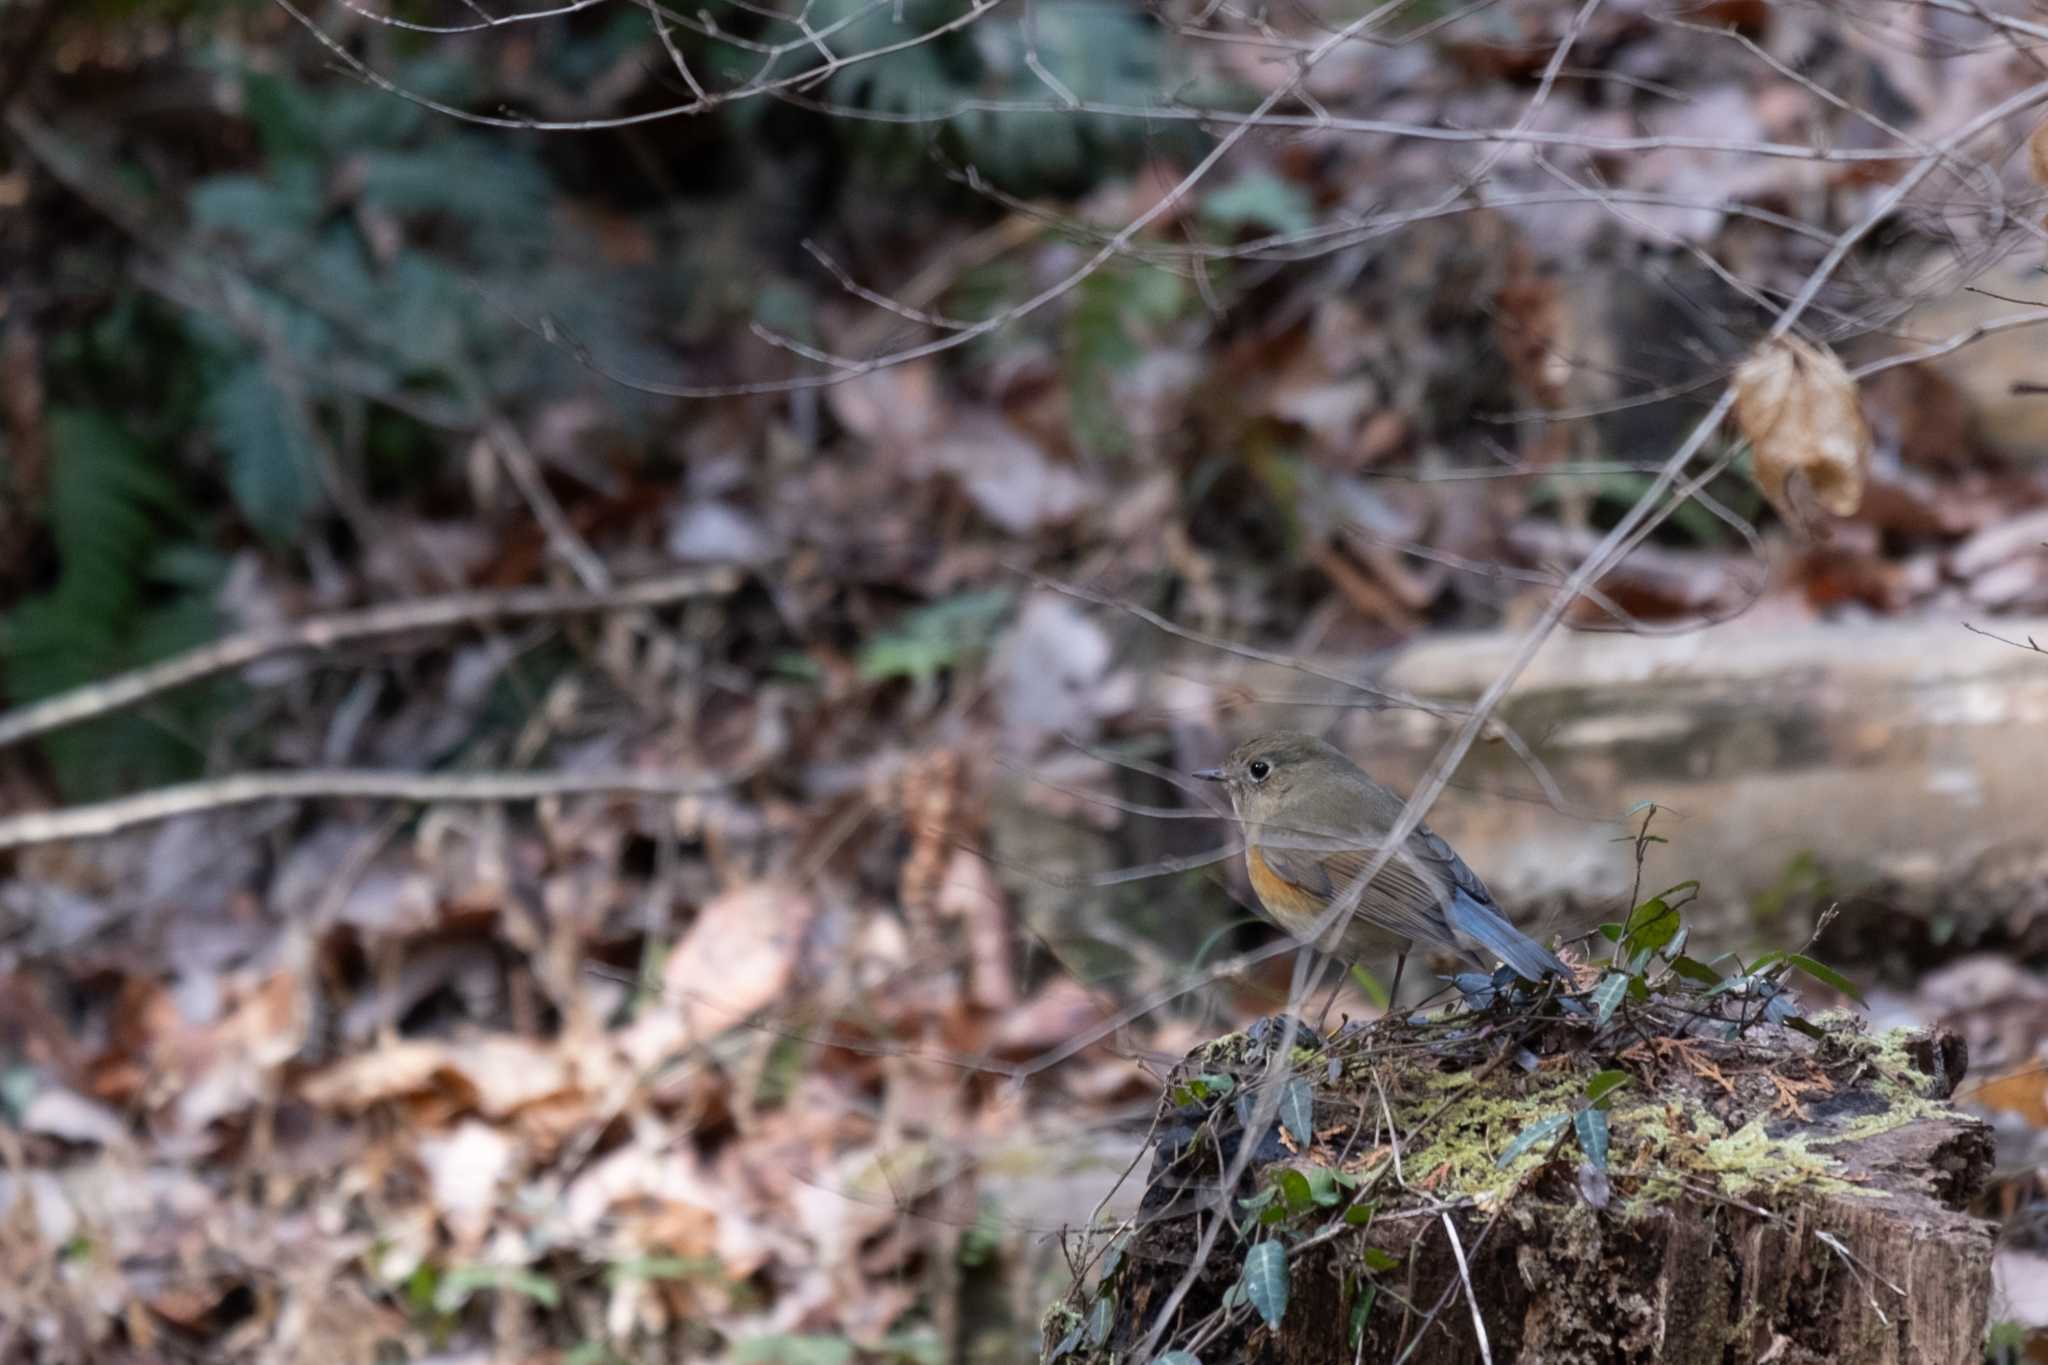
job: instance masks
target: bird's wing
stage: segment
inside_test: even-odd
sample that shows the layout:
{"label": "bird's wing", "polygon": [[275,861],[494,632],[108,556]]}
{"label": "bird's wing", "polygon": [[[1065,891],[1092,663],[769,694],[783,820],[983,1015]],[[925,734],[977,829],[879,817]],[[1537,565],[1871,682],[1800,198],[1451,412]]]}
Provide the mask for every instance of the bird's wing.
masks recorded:
{"label": "bird's wing", "polygon": [[1496,903],[1484,883],[1444,839],[1437,835],[1425,824],[1419,826],[1409,842],[1411,850],[1420,858],[1440,869],[1450,885],[1464,892],[1485,906],[1494,907]]}
{"label": "bird's wing", "polygon": [[[1444,912],[1447,893],[1443,886],[1428,883],[1428,869],[1417,865],[1413,858],[1392,857],[1357,897],[1357,915],[1400,937],[1448,947],[1459,947]],[[1258,852],[1269,868],[1285,880],[1329,902],[1336,899],[1363,875],[1378,850],[1372,849],[1317,850],[1277,848],[1262,843]]]}

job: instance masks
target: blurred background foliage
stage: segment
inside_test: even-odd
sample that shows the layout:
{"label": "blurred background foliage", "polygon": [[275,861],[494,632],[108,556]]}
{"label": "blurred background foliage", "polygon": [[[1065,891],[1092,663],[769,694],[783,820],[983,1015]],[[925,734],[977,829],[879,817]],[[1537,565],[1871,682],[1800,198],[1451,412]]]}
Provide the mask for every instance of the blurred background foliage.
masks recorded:
{"label": "blurred background foliage", "polygon": [[[33,495],[36,552],[15,575],[20,604],[0,621],[0,685],[14,703],[42,697],[209,638],[222,627],[213,609],[234,551],[252,545],[310,575],[321,555],[347,562],[394,499],[430,506],[460,481],[471,436],[500,403],[530,413],[551,398],[595,391],[631,438],[616,447],[640,462],[665,460],[648,433],[663,404],[590,375],[584,356],[619,374],[657,380],[724,348],[754,320],[801,341],[812,332],[817,270],[799,244],[816,237],[858,260],[890,251],[936,219],[991,220],[996,210],[962,184],[964,167],[1007,194],[1081,196],[1163,148],[1141,121],[1001,108],[1045,95],[1028,54],[1079,100],[1140,106],[1159,93],[1165,40],[1156,22],[1129,5],[1056,0],[982,16],[959,0],[914,0],[893,10],[842,0],[812,6],[812,24],[840,51],[863,51],[957,24],[940,38],[842,68],[792,101],[736,99],[704,118],[557,136],[464,124],[427,103],[486,111],[608,85],[621,115],[688,98],[643,9],[610,5],[570,16],[519,52],[463,47],[437,34],[362,23],[350,41],[412,99],[358,81],[276,7],[247,0],[101,0],[10,16],[18,37],[34,33],[64,72],[64,117],[18,121],[16,132],[64,188],[42,182],[35,282],[19,300],[45,318],[50,449]],[[1175,277],[1138,268],[1094,276],[1047,340],[1073,382],[1073,417],[1087,447],[1112,452],[1121,438],[1107,380],[1135,359],[1143,327],[1188,305]],[[64,793],[83,798],[198,771],[234,689],[222,686],[63,734],[44,747]],[[824,60],[814,46],[784,44],[760,63],[744,47],[676,28],[677,49],[718,87],[805,74]],[[976,272],[950,301],[991,312],[1015,302],[1035,281],[995,269]],[[1258,196],[1240,187],[1216,206],[1226,227],[1260,216]],[[407,23],[447,23],[451,10],[420,2],[390,11]],[[741,35],[770,27],[745,7],[722,7],[719,21]]]}

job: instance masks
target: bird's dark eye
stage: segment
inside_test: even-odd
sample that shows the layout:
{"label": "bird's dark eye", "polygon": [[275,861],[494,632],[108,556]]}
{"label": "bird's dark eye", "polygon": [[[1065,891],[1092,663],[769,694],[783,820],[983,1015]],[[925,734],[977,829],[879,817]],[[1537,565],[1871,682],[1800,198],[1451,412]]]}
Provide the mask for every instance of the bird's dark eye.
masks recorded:
{"label": "bird's dark eye", "polygon": [[1261,782],[1267,778],[1271,770],[1269,765],[1265,760],[1256,759],[1247,764],[1247,771],[1251,779],[1255,782]]}

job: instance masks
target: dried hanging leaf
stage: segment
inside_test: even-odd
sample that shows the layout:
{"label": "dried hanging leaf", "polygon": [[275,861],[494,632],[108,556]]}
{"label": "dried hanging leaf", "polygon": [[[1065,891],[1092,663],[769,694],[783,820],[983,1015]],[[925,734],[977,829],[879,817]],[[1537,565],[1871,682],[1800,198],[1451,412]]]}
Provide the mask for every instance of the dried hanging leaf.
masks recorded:
{"label": "dried hanging leaf", "polygon": [[1872,439],[1861,412],[1855,381],[1832,353],[1793,336],[1766,341],[1735,371],[1736,421],[1754,449],[1756,478],[1764,493],[1788,524],[1810,532],[1816,520],[1812,506],[1838,517],[1852,516],[1860,506]]}
{"label": "dried hanging leaf", "polygon": [[2035,179],[2043,185],[2048,185],[2048,120],[2044,120],[2031,134],[2028,141],[2029,161],[2031,171]]}

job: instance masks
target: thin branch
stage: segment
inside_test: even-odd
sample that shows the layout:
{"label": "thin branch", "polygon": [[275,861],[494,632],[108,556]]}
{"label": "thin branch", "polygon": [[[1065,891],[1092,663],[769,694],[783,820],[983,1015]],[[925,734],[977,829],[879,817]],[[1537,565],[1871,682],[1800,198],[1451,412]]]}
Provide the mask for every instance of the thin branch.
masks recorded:
{"label": "thin branch", "polygon": [[601,592],[540,589],[456,594],[307,618],[289,625],[253,631],[203,645],[146,666],[0,714],[0,747],[117,710],[170,690],[285,652],[326,649],[348,642],[420,630],[534,617],[586,614],[660,606],[691,598],[732,593],[742,580],[738,571],[727,566],[668,575]]}
{"label": "thin branch", "polygon": [[2048,650],[2039,645],[2031,635],[2023,643],[1982,629],[1968,622],[1962,622],[1964,629],[1978,635],[2015,648],[2039,654],[2048,654]]}
{"label": "thin branch", "polygon": [[300,772],[241,774],[177,785],[97,803],[0,819],[0,851],[54,842],[103,837],[165,820],[273,800],[367,799],[426,804],[445,802],[480,803],[520,802],[583,795],[682,796],[707,794],[727,787],[727,780],[654,772],[438,774],[413,774],[372,770],[317,770]]}
{"label": "thin branch", "polygon": [[1484,1365],[1493,1365],[1487,1329],[1472,1284],[1464,1250],[1450,1213],[1447,1209],[1440,1215],[1449,1240],[1472,1319],[1479,1350]]}

